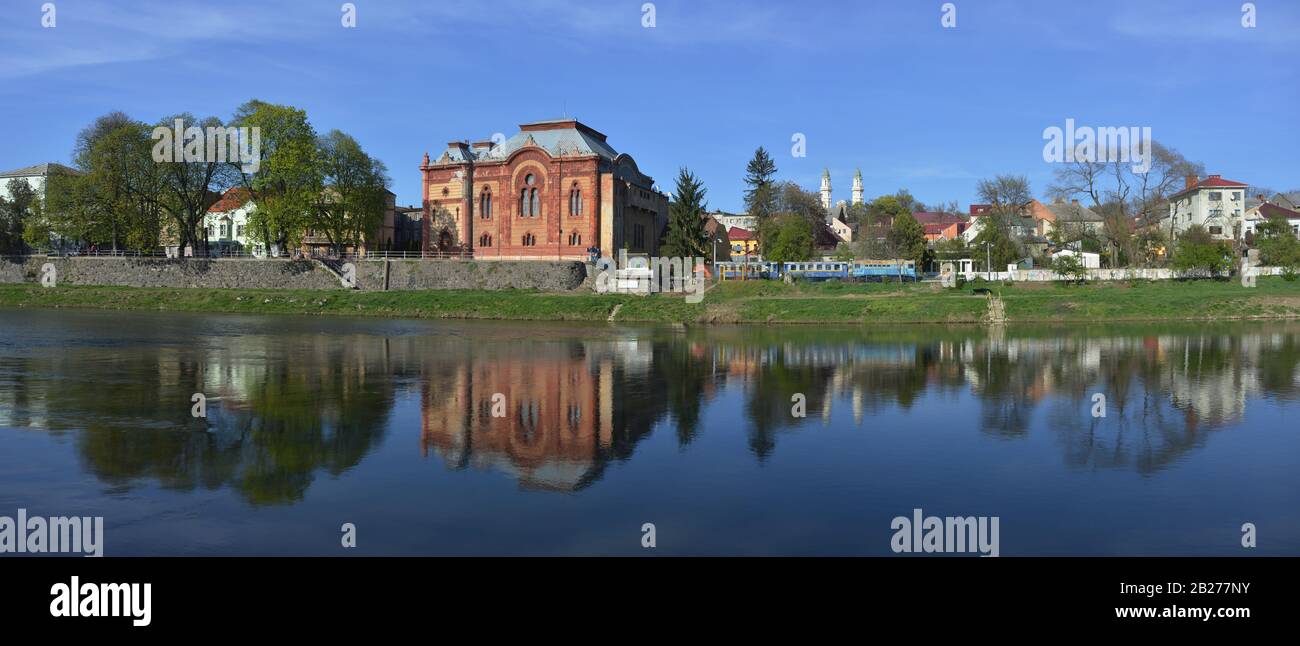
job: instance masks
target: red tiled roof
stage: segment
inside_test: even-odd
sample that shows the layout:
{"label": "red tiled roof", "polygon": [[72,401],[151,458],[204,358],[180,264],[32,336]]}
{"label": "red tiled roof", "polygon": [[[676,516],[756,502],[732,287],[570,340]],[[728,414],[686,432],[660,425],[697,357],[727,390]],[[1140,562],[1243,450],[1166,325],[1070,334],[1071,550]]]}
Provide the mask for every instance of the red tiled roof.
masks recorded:
{"label": "red tiled roof", "polygon": [[737,227],[729,227],[727,234],[730,241],[750,240],[754,239],[753,233],[749,230]]}
{"label": "red tiled roof", "polygon": [[1279,216],[1289,220],[1294,219],[1300,219],[1300,213],[1271,203],[1265,203],[1260,205],[1259,212],[1262,216],[1268,219]]}
{"label": "red tiled roof", "polygon": [[950,225],[936,223],[924,224],[924,234],[942,234]]}
{"label": "red tiled roof", "polygon": [[949,225],[955,223],[968,221],[962,216],[953,214],[938,212],[916,212],[912,215],[918,222],[924,225],[936,224]]}
{"label": "red tiled roof", "polygon": [[[1196,189],[1207,188],[1247,188],[1248,184],[1222,179],[1221,175],[1211,175],[1204,179],[1199,181],[1193,186],[1185,189],[1171,196],[1171,198],[1182,195]],[[1189,174],[1188,179],[1192,179]]]}
{"label": "red tiled roof", "polygon": [[240,207],[251,199],[251,194],[247,189],[240,187],[229,189],[223,193],[222,197],[211,206],[208,211],[214,213],[231,211]]}

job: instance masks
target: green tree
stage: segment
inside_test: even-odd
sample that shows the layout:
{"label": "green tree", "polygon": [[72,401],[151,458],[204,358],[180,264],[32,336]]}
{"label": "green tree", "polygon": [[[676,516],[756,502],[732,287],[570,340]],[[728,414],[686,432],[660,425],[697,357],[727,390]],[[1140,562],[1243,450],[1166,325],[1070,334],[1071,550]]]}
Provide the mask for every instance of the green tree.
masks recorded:
{"label": "green tree", "polygon": [[1261,260],[1265,265],[1282,267],[1294,264],[1300,259],[1300,243],[1289,222],[1281,216],[1276,216],[1257,226],[1257,246],[1260,252]]}
{"label": "green tree", "polygon": [[898,257],[914,261],[919,271],[924,266],[928,249],[924,233],[924,228],[911,213],[903,213],[894,219],[889,235],[890,246],[897,252]]}
{"label": "green tree", "polygon": [[711,246],[704,217],[707,207],[704,197],[707,191],[700,179],[683,166],[678,173],[672,202],[669,208],[669,219],[662,252],[667,256],[689,258],[699,257],[708,258]]}
{"label": "green tree", "polygon": [[10,200],[0,199],[0,253],[15,254],[25,252],[24,226],[31,216],[34,208],[39,213],[40,203],[39,197],[25,180],[15,178],[9,180],[6,187],[10,196]]}
{"label": "green tree", "polygon": [[1062,253],[1053,259],[1051,265],[1052,270],[1060,276],[1064,282],[1069,283],[1074,282],[1076,283],[1084,281],[1087,277],[1087,271],[1078,255],[1070,253]]}
{"label": "green tree", "polygon": [[270,249],[272,245],[287,248],[299,244],[308,223],[308,215],[320,197],[323,186],[322,168],[317,162],[317,135],[304,110],[285,105],[274,104],[254,99],[237,108],[231,125],[260,128],[261,156],[256,172],[240,173],[241,183],[248,190],[256,207],[249,215],[251,238]]}
{"label": "green tree", "polygon": [[811,259],[814,248],[814,240],[811,226],[806,219],[797,215],[783,214],[763,219],[760,224],[760,242],[763,254],[768,261],[777,262],[796,262]]}
{"label": "green tree", "polygon": [[1000,271],[1007,266],[1019,262],[1024,256],[1024,252],[1011,233],[1010,222],[1007,217],[989,214],[980,218],[979,231],[973,240],[971,246],[972,256],[976,266],[982,271]]}
{"label": "green tree", "polygon": [[[207,229],[205,223],[207,209],[224,190],[236,183],[237,167],[225,159],[219,159],[215,150],[204,150],[205,141],[201,142],[187,138],[182,144],[186,152],[182,158],[163,163],[161,204],[167,221],[167,228],[175,237],[175,242],[182,248],[188,246],[207,251]],[[198,119],[187,112],[161,119],[157,127],[170,129],[178,119],[188,128],[197,128],[207,132],[213,129],[226,127],[217,116]],[[207,154],[190,157],[191,147],[196,147]],[[162,145],[166,140],[160,140],[157,144]]]}
{"label": "green tree", "polygon": [[749,215],[762,219],[773,214],[777,207],[777,198],[774,180],[777,169],[772,159],[761,145],[755,152],[753,159],[747,164],[745,182],[748,187],[745,192],[745,205]]}
{"label": "green tree", "polygon": [[382,223],[386,205],[386,192],[389,181],[383,163],[365,153],[354,138],[336,129],[321,137],[318,143],[318,161],[325,188],[318,193],[310,217],[310,228],[325,234],[332,248],[341,253],[349,246],[356,248],[369,236],[373,236]]}
{"label": "green tree", "polygon": [[1232,266],[1232,252],[1226,243],[1214,240],[1207,230],[1199,225],[1193,225],[1185,230],[1178,236],[1172,267],[1185,277],[1213,277],[1228,273]]}

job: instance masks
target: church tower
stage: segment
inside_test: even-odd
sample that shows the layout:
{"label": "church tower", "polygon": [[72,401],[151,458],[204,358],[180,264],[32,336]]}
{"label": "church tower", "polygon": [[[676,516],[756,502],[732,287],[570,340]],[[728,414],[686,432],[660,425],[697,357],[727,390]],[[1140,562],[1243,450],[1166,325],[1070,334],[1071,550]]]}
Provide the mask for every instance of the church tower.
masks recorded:
{"label": "church tower", "polygon": [[824,209],[829,212],[831,208],[831,201],[832,193],[830,175],[828,169],[824,169],[820,190],[821,196],[821,202]]}
{"label": "church tower", "polygon": [[863,191],[862,176],[859,168],[857,169],[854,176],[852,188],[852,205],[858,205],[863,203]]}

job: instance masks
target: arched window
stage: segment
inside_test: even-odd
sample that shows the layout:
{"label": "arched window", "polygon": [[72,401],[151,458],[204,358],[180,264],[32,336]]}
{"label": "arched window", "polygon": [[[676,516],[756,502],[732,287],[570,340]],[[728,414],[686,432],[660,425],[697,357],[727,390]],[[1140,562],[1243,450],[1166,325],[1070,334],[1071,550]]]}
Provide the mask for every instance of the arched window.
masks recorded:
{"label": "arched window", "polygon": [[480,196],[480,202],[479,206],[481,219],[488,220],[492,218],[492,198],[490,190],[488,188],[484,188]]}
{"label": "arched window", "polygon": [[528,233],[523,236],[522,243],[523,246],[535,246],[536,242],[536,239],[534,235],[530,233]]}
{"label": "arched window", "polygon": [[521,189],[519,211],[521,217],[538,217],[540,214],[540,205],[538,191],[535,187],[536,179],[533,174],[527,174],[524,179],[525,188]]}
{"label": "arched window", "polygon": [[569,246],[580,246],[582,242],[581,234],[575,231],[570,234],[569,239]]}
{"label": "arched window", "polygon": [[480,235],[479,242],[480,247],[492,247],[492,238],[490,234],[485,234]]}
{"label": "arched window", "polygon": [[582,197],[581,190],[576,182],[573,182],[569,196],[569,216],[581,216],[583,213]]}

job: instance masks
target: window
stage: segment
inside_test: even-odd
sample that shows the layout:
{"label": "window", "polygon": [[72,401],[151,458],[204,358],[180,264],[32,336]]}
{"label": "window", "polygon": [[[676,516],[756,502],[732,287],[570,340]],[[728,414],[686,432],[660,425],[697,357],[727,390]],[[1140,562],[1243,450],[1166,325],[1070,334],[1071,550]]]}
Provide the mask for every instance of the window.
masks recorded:
{"label": "window", "polygon": [[492,216],[492,198],[490,190],[486,188],[484,188],[480,195],[479,206],[481,220],[490,220]]}
{"label": "window", "polygon": [[1214,202],[1218,202],[1222,201],[1222,193],[1218,191],[1213,191],[1208,194],[1209,201]]}
{"label": "window", "polygon": [[1231,192],[1231,201],[1240,201],[1242,196],[1241,191]]}
{"label": "window", "polygon": [[580,246],[582,243],[582,239],[580,234],[575,231],[570,234],[568,242],[570,246]]}
{"label": "window", "polygon": [[574,182],[569,195],[569,216],[581,216],[583,213],[582,197],[581,190],[576,182]]}
{"label": "window", "polygon": [[236,237],[245,237],[245,225],[241,225],[237,225],[236,233]]}
{"label": "window", "polygon": [[1209,226],[1208,229],[1210,234],[1215,235],[1222,235],[1223,231],[1223,226]]}
{"label": "window", "polygon": [[528,233],[523,236],[522,241],[522,246],[536,246],[536,238],[532,233]]}
{"label": "window", "polygon": [[520,193],[520,202],[519,209],[521,217],[539,217],[541,213],[541,209],[538,188],[535,187],[536,179],[533,174],[527,174],[524,180],[525,186]]}
{"label": "window", "polygon": [[484,247],[492,247],[492,235],[484,233],[479,238],[479,246]]}

